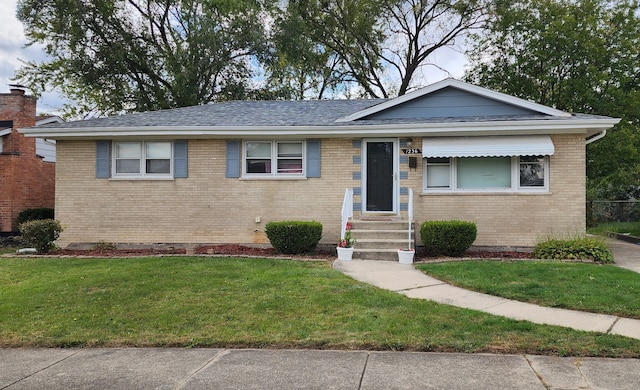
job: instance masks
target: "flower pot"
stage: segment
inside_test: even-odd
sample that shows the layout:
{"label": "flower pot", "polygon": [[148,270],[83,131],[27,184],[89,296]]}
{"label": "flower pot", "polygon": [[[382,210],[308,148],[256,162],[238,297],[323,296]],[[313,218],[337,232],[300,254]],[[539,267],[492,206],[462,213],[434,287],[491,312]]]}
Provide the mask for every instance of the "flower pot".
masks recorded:
{"label": "flower pot", "polygon": [[415,250],[406,250],[400,249],[396,252],[398,252],[398,257],[400,265],[401,264],[412,264],[415,252]]}
{"label": "flower pot", "polygon": [[343,248],[345,247],[337,247],[338,258],[339,260],[348,261],[352,260],[353,253],[354,249],[353,247]]}

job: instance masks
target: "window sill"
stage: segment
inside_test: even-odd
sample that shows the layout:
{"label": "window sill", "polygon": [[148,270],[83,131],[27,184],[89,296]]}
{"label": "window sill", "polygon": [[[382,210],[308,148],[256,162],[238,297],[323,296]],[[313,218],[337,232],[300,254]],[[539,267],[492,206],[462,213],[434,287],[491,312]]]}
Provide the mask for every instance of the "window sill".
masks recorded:
{"label": "window sill", "polygon": [[242,177],[238,180],[247,181],[298,181],[307,180],[307,176],[294,176],[290,177],[282,176],[266,176],[262,177],[256,176],[244,176],[246,177]]}
{"label": "window sill", "polygon": [[508,191],[433,191],[421,192],[419,196],[548,196],[554,194],[551,192],[546,190],[534,191],[513,191]]}
{"label": "window sill", "polygon": [[173,177],[154,177],[143,176],[139,177],[110,177],[109,180],[112,181],[173,181],[176,179]]}

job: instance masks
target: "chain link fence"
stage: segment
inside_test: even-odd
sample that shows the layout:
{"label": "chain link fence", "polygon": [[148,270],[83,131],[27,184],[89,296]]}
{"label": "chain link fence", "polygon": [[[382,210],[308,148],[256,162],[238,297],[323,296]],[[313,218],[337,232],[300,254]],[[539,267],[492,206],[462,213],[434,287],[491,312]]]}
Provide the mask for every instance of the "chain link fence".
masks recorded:
{"label": "chain link fence", "polygon": [[636,200],[613,201],[603,200],[596,200],[594,201],[588,201],[586,205],[587,209],[587,221],[589,226],[595,226],[601,223],[612,222],[636,222],[640,221],[640,201]]}

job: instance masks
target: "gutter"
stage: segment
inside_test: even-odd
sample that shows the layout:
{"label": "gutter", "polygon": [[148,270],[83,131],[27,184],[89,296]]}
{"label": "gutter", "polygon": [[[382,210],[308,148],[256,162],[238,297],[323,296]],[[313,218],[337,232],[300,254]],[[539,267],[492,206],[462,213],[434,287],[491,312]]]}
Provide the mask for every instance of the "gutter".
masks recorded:
{"label": "gutter", "polygon": [[155,126],[105,127],[66,128],[62,127],[35,127],[18,130],[28,137],[39,137],[53,139],[88,139],[121,137],[206,138],[250,137],[297,137],[301,136],[325,138],[333,137],[394,136],[401,134],[409,136],[486,135],[544,134],[581,133],[602,132],[618,123],[620,119],[604,118],[602,119],[568,120],[545,120],[474,122],[447,122],[377,125],[362,125],[358,124],[319,126]]}
{"label": "gutter", "polygon": [[587,145],[600,139],[606,136],[607,132],[607,130],[604,130],[596,134],[591,137],[586,139],[585,144],[586,145]]}

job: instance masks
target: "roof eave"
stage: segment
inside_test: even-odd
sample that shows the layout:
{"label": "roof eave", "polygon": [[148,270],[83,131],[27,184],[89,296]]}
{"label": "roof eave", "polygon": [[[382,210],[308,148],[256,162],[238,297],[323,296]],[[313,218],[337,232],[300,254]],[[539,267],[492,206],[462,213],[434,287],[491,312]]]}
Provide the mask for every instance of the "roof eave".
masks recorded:
{"label": "roof eave", "polygon": [[590,119],[562,119],[471,122],[392,124],[364,125],[359,124],[320,126],[198,126],[178,126],[157,128],[148,126],[128,127],[68,128],[41,128],[35,127],[18,130],[28,137],[43,137],[51,139],[102,139],[139,137],[152,138],[215,138],[302,137],[331,138],[340,137],[387,136],[427,136],[537,134],[585,133],[589,136],[610,128],[620,121],[616,118],[592,118]]}

